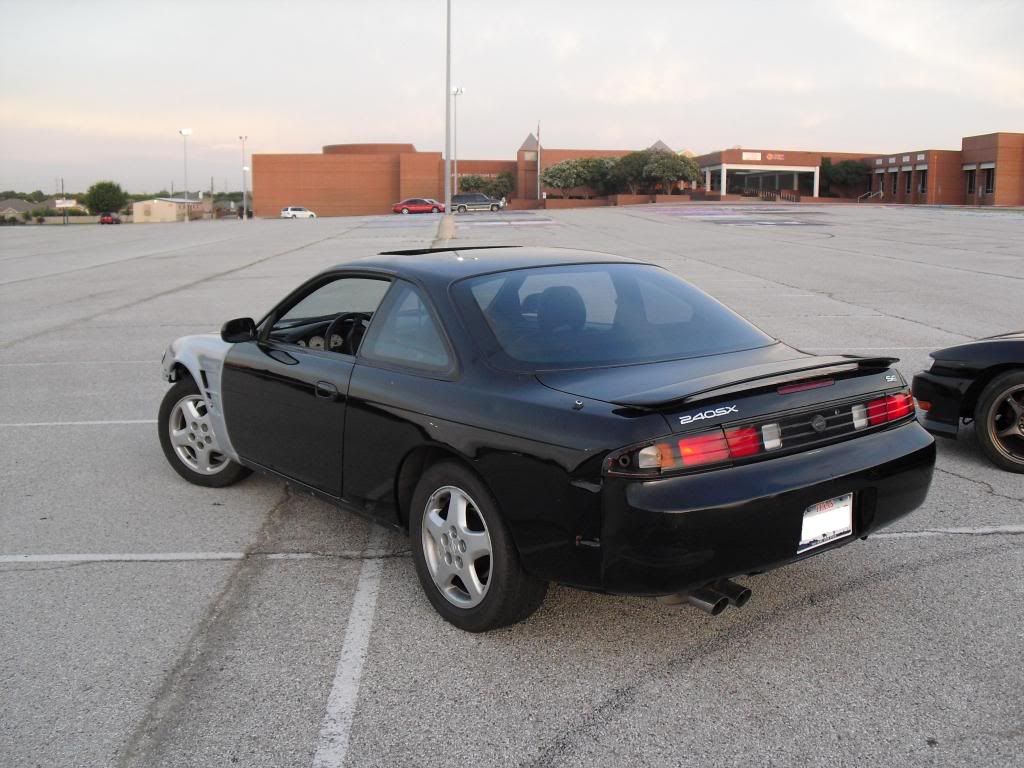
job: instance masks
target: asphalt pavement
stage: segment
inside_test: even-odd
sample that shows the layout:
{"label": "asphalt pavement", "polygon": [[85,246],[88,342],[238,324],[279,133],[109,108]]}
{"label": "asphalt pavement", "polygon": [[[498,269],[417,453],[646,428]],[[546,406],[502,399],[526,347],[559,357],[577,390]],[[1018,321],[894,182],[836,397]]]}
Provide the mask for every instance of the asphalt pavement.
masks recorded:
{"label": "asphalt pavement", "polygon": [[[435,239],[437,217],[413,216],[146,225],[2,228],[0,237],[0,766],[537,766],[1006,766],[1024,763],[1024,476],[998,471],[983,460],[970,428],[960,441],[940,441],[934,484],[926,504],[881,535],[743,582],[755,591],[750,604],[715,617],[645,599],[597,595],[553,585],[541,610],[523,624],[484,635],[463,634],[439,619],[421,593],[404,538],[258,475],[222,491],[190,486],[168,467],[157,441],[161,354],[175,336],[216,330],[226,318],[261,315],[302,280],[328,266],[385,250],[426,247]],[[785,342],[812,351],[894,355],[907,378],[927,364],[929,349],[1024,327],[1024,212],[804,203],[628,207],[458,216],[455,245],[530,244],[587,248],[637,257],[669,267]]]}

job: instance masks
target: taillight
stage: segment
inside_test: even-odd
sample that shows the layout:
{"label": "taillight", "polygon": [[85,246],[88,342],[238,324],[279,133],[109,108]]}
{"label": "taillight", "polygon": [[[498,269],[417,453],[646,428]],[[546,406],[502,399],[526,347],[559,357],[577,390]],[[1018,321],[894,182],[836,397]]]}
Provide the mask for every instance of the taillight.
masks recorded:
{"label": "taillight", "polygon": [[902,392],[871,400],[866,405],[866,411],[867,421],[871,426],[875,426],[904,418],[914,412],[913,399],[908,392]]}
{"label": "taillight", "polygon": [[722,430],[718,429],[714,431],[681,439],[677,443],[678,453],[682,466],[696,466],[725,461],[730,458],[730,449]]}
{"label": "taillight", "polygon": [[781,446],[780,430],[777,424],[761,427],[718,428],[700,433],[666,439],[640,448],[625,449],[610,455],[605,464],[606,471],[611,474],[642,476],[657,476],[662,473],[710,466],[752,456]]}

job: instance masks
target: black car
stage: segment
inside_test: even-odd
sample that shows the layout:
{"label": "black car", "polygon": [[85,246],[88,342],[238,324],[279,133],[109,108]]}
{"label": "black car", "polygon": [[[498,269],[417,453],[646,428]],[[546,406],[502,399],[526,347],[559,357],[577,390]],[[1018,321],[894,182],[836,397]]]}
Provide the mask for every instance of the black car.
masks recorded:
{"label": "black car", "polygon": [[1024,472],[1024,331],[986,338],[939,350],[929,354],[933,361],[929,370],[918,373],[913,380],[913,393],[923,414],[923,426],[936,435],[957,438],[961,422],[974,422],[979,443],[987,456],[994,464],[1009,471]]}
{"label": "black car", "polygon": [[393,252],[337,266],[299,286],[258,323],[248,318],[228,321],[220,334],[175,340],[163,357],[164,376],[173,383],[160,408],[159,435],[166,456],[179,475],[204,486],[226,486],[254,469],[275,474],[333,503],[409,533],[416,570],[428,598],[445,619],[466,630],[481,631],[522,620],[539,606],[550,581],[607,592],[669,597],[668,602],[690,602],[714,613],[746,601],[750,592],[730,578],[762,571],[845,545],[906,514],[924,502],[935,460],[934,439],[916,422],[909,390],[889,358],[808,355],[774,340],[696,288],[659,267],[609,255],[562,249],[506,247]]}
{"label": "black car", "polygon": [[458,213],[465,213],[468,211],[475,211],[488,210],[494,212],[498,211],[502,206],[501,201],[482,193],[463,193],[452,195],[452,210]]}

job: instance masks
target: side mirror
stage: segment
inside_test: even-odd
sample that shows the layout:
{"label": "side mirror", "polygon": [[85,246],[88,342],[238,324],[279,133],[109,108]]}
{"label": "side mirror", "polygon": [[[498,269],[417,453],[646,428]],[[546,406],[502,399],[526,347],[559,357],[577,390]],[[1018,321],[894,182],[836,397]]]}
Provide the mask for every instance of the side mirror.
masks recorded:
{"label": "side mirror", "polygon": [[255,339],[257,335],[256,325],[253,318],[239,318],[227,321],[221,328],[221,337],[223,341],[230,343],[237,343],[251,341]]}

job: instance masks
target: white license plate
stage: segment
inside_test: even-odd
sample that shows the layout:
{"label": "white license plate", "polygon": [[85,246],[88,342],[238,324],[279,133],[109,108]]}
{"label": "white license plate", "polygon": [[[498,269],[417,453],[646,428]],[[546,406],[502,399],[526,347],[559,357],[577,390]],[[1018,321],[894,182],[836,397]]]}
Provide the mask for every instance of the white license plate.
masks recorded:
{"label": "white license plate", "polygon": [[853,493],[849,493],[838,497],[812,505],[806,509],[803,515],[801,534],[797,552],[799,554],[824,545],[852,534]]}

